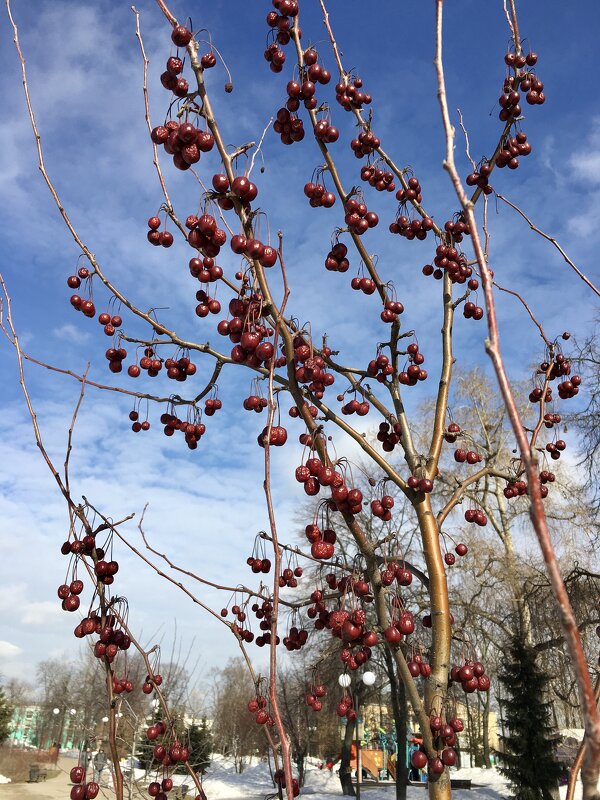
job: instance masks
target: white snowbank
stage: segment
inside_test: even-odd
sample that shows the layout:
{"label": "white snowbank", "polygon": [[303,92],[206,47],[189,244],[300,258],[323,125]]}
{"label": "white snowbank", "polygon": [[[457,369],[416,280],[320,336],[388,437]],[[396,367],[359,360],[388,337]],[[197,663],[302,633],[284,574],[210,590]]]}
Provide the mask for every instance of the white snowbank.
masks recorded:
{"label": "white snowbank", "polygon": [[[273,791],[271,779],[267,763],[256,758],[251,761],[241,774],[236,773],[232,761],[215,754],[203,782],[203,786],[209,800],[232,800],[236,798],[258,798]],[[503,800],[510,797],[511,793],[504,777],[494,769],[466,768],[459,770],[450,770],[453,778],[471,779],[473,788],[469,790],[453,790],[453,800]],[[342,797],[337,770],[318,769],[315,762],[307,764],[305,785],[300,796],[328,799]],[[387,783],[375,788],[369,787],[368,800],[391,800],[395,795],[393,783]],[[421,787],[409,787],[407,795],[408,800],[426,800],[426,793]],[[175,785],[191,782],[188,776],[178,775],[173,777]],[[575,800],[581,800],[581,783],[575,792]],[[566,797],[566,787],[560,787],[561,798]]]}
{"label": "white snowbank", "polygon": [[6,784],[11,782],[11,779],[4,776],[0,774],[0,784]]}

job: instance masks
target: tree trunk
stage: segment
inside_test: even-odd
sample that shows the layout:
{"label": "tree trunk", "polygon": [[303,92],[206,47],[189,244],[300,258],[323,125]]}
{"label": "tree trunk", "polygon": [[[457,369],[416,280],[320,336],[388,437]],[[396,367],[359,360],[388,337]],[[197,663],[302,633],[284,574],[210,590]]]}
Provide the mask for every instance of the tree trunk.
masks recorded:
{"label": "tree trunk", "polygon": [[406,758],[407,726],[407,705],[405,688],[403,682],[398,680],[394,666],[394,659],[388,648],[384,647],[383,652],[388,676],[390,683],[391,700],[398,748],[398,756],[396,762],[396,800],[407,800],[408,768]]}
{"label": "tree trunk", "polygon": [[483,709],[483,765],[487,768],[491,768],[490,748],[489,739],[489,727],[490,705],[489,691],[485,696],[485,703]]}
{"label": "tree trunk", "polygon": [[355,791],[352,783],[352,779],[350,763],[352,742],[354,737],[354,722],[347,721],[345,731],[341,754],[339,774],[342,791],[343,795],[350,796],[355,796]]}
{"label": "tree trunk", "polygon": [[428,796],[429,800],[452,800],[450,777],[447,768],[442,775],[436,780],[429,780],[428,787]]}
{"label": "tree trunk", "polygon": [[465,696],[465,703],[467,714],[468,743],[469,747],[469,766],[473,769],[474,763],[474,744],[473,723],[469,699],[469,695],[467,693]]}

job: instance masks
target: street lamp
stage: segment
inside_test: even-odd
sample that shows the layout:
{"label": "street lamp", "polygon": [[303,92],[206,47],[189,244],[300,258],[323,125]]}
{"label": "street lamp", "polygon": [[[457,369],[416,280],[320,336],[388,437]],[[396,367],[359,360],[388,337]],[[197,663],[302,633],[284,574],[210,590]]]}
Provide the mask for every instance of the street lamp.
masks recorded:
{"label": "street lamp", "polygon": [[[359,713],[360,709],[360,691],[356,687],[354,695],[354,705],[356,714],[355,729],[355,733],[357,753],[357,767],[356,794],[357,800],[360,800],[360,787],[362,779],[362,766],[361,751],[359,729],[360,717]],[[372,687],[376,681],[377,677],[375,673],[371,671],[366,671],[359,677],[365,687]],[[351,675],[345,672],[340,675],[338,679],[339,685],[343,688],[348,688],[351,684]]]}

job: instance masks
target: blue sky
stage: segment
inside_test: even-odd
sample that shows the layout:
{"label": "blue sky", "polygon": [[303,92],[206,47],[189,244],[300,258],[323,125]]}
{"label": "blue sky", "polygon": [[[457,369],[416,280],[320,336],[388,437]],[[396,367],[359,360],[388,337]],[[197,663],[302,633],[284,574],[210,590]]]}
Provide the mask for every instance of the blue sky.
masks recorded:
{"label": "blue sky", "polygon": [[[162,202],[143,116],[140,58],[128,2],[13,2],[48,169],[75,225],[112,280],[141,307],[168,306],[162,317],[183,335],[218,342],[213,322],[193,315],[195,287],[187,271],[190,247],[179,241],[168,251],[147,244],[145,223]],[[206,576],[233,583],[250,580],[245,561],[257,531],[267,526],[261,488],[262,456],[255,439],[265,420],[240,409],[252,378],[240,369],[229,369],[218,382],[225,409],[209,421],[207,433],[195,454],[161,435],[157,408],[151,408],[152,431],[136,436],[129,431],[127,398],[88,391],[76,429],[72,471],[75,495],[84,494],[114,518],[140,511],[148,501],[147,530],[159,547]],[[543,107],[526,107],[523,125],[534,150],[515,172],[494,173],[493,184],[560,240],[576,263],[597,283],[597,221],[600,208],[600,111],[592,85],[600,71],[595,39],[600,13],[594,2],[523,4],[520,30],[539,55],[537,69],[549,98]],[[96,323],[72,311],[65,277],[75,271],[78,253],[38,173],[11,35],[5,17],[0,29],[0,199],[3,215],[0,262],[12,296],[15,323],[28,353],[80,373],[90,359],[90,377],[111,383],[103,353],[109,342]],[[16,376],[14,353],[4,341],[0,346],[0,673],[27,678],[40,658],[78,651],[70,631],[76,622],[60,611],[55,591],[67,567],[58,551],[66,530],[66,511],[36,450]],[[433,69],[433,3],[383,4],[383,11],[366,14],[364,2],[330,2],[331,19],[347,66],[355,67],[374,99],[373,129],[399,164],[412,166],[423,187],[423,205],[442,223],[457,205],[441,164],[444,149]],[[386,333],[375,298],[359,296],[348,287],[359,261],[342,277],[323,268],[333,228],[341,222],[339,201],[332,210],[309,208],[301,188],[321,161],[311,136],[287,149],[270,130],[264,144],[265,173],[255,177],[272,232],[283,229],[292,296],[287,309],[302,321],[311,320],[315,336],[327,333],[342,362],[365,365]],[[194,27],[208,27],[234,76],[234,93],[224,95],[225,73],[219,66],[207,78],[225,141],[240,144],[259,137],[267,121],[283,103],[292,66],[273,76],[263,58],[269,3],[172,3],[176,15],[192,14]],[[500,129],[497,113],[508,34],[501,3],[449,3],[444,36],[450,110],[461,107],[475,158],[491,154]],[[567,328],[581,337],[590,331],[597,309],[589,292],[548,244],[534,237],[512,211],[490,202],[491,264],[500,283],[523,293],[552,338]],[[380,227],[364,236],[369,252],[378,254],[382,274],[393,280],[405,308],[403,328],[416,330],[431,378],[406,394],[409,411],[433,393],[439,360],[440,286],[420,273],[433,254],[432,240],[412,243],[386,233],[396,205],[392,195],[382,196],[366,187],[367,204],[380,214]],[[178,635],[188,644],[196,637],[207,671],[237,651],[231,636],[119,548],[121,590],[130,597],[133,626],[146,637],[171,635],[176,615]],[[79,387],[72,381],[29,366],[28,379],[47,447],[60,464]],[[516,300],[497,296],[503,346],[513,378],[524,378],[541,355],[539,338]],[[170,98],[157,80],[171,49],[168,27],[151,0],[137,4],[148,54],[152,123],[162,121]],[[301,448],[292,443],[275,454],[275,491],[281,530],[290,539],[296,532],[295,509],[305,498],[292,476]],[[455,352],[461,369],[489,368],[483,348],[486,326],[457,315]],[[346,187],[359,182],[360,163],[350,154],[351,120],[334,101],[333,81],[323,93],[342,132],[334,150]],[[162,165],[180,217],[197,210],[199,194],[191,176],[177,172],[165,157]],[[303,38],[321,50],[323,63],[335,72],[315,0],[303,0]],[[207,180],[218,169],[213,155],[201,159],[200,174]],[[219,262],[230,276],[238,266],[227,246]],[[456,156],[463,176],[469,171],[459,134]],[[212,368],[200,360],[193,391]],[[356,448],[336,437],[337,450],[355,456]],[[96,287],[95,304],[102,311],[108,298]],[[134,388],[170,387],[147,380]],[[208,593],[208,602],[220,608],[222,600]],[[125,330],[142,331],[126,317]],[[301,433],[289,424],[292,442]]]}

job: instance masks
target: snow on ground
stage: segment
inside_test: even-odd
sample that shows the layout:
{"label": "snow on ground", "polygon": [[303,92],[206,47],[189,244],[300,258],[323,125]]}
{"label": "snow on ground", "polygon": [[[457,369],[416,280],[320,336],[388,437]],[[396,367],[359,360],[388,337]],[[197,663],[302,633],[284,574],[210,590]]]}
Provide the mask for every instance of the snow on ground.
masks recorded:
{"label": "snow on ground", "polygon": [[0,784],[6,784],[11,782],[11,779],[4,776],[0,774]]}
{"label": "snow on ground", "polygon": [[[233,800],[237,798],[258,798],[274,791],[267,763],[254,758],[241,774],[236,774],[233,762],[214,753],[210,767],[203,781],[203,787],[209,800]],[[504,777],[494,769],[466,768],[459,770],[450,770],[453,778],[471,779],[473,788],[469,790],[453,790],[453,800],[503,800],[512,796]],[[342,797],[338,775],[335,770],[318,769],[315,762],[307,766],[305,785],[300,796],[328,799]],[[391,800],[394,796],[394,788],[392,784],[386,784],[376,787],[370,784],[365,795],[366,800]],[[408,800],[426,800],[427,794],[422,787],[409,787],[407,795]],[[173,777],[175,785],[190,782],[189,776],[178,775]],[[575,800],[581,800],[581,783],[575,792]],[[566,797],[566,787],[561,787],[561,798]]]}

